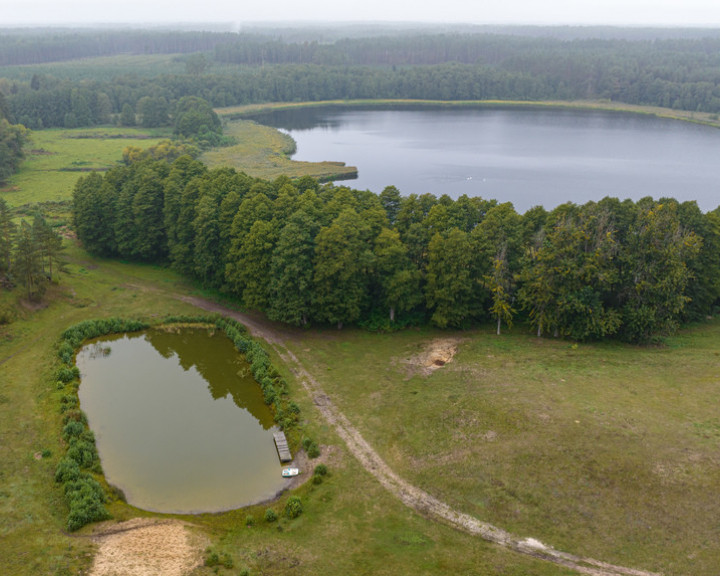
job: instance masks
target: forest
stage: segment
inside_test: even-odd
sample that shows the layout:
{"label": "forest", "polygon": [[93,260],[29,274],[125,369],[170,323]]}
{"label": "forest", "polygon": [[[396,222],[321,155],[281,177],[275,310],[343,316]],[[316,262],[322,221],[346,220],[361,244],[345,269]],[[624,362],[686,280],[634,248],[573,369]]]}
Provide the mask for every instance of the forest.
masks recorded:
{"label": "forest", "polygon": [[[185,96],[201,97],[217,107],[263,102],[285,102],[372,98],[459,100],[604,100],[718,114],[720,110],[720,38],[708,32],[706,37],[693,35],[622,37],[552,37],[490,32],[417,32],[384,36],[336,38],[330,41],[291,40],[260,33],[198,32],[77,32],[51,35],[8,34],[0,38],[0,62],[6,72],[20,68],[25,72],[0,79],[0,91],[6,95],[9,120],[30,128],[91,126],[118,120],[123,110],[131,110],[140,119],[153,116],[148,107],[171,116],[178,101]],[[68,60],[81,54],[85,57],[125,54],[147,55],[172,54],[182,72],[168,73],[160,61],[154,74],[113,73],[111,65],[91,78],[69,78],[61,66],[51,70],[22,65]]]}
{"label": "forest", "polygon": [[147,158],[111,170],[103,176],[95,172],[78,180],[73,197],[73,219],[78,238],[89,252],[102,256],[168,264],[181,273],[241,301],[248,308],[264,311],[270,319],[301,326],[310,324],[359,325],[379,330],[429,322],[439,327],[463,328],[491,320],[500,329],[518,321],[529,322],[539,336],[545,334],[581,341],[613,337],[637,343],[656,342],[674,331],[682,321],[701,319],[713,312],[720,295],[720,209],[703,215],[694,202],[679,203],[671,199],[631,201],[609,198],[579,206],[568,202],[549,212],[538,206],[520,216],[510,204],[480,198],[415,195],[403,196],[391,185],[380,194],[327,184],[321,186],[309,176],[293,181],[283,176],[270,183],[227,168],[209,170],[201,163],[185,155],[171,162]]}

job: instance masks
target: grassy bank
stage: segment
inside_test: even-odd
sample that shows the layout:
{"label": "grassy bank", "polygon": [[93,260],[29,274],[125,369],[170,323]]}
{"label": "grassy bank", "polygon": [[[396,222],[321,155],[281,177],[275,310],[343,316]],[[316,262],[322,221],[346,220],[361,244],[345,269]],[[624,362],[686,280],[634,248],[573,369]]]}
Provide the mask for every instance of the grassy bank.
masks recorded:
{"label": "grassy bank", "polygon": [[290,136],[272,128],[250,121],[237,119],[225,123],[224,133],[235,141],[235,145],[213,149],[203,154],[201,160],[211,167],[231,166],[252,176],[272,180],[282,175],[298,178],[304,176],[310,176],[320,181],[328,181],[338,179],[349,179],[357,176],[357,169],[338,161],[310,162],[291,161],[290,157],[295,151],[295,143]]}

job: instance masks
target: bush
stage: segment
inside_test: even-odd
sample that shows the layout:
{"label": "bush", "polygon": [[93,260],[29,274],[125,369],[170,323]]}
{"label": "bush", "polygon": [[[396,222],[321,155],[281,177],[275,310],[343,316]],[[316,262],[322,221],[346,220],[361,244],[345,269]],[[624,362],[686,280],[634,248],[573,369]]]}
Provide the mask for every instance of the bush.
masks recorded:
{"label": "bush", "polygon": [[56,482],[61,483],[70,482],[78,479],[81,473],[79,465],[76,461],[66,456],[60,460],[56,469],[55,476]]}
{"label": "bush", "polygon": [[58,349],[58,356],[64,364],[68,365],[68,366],[72,364],[73,357],[74,353],[74,349],[70,343],[66,341],[62,341]]}
{"label": "bush", "polygon": [[296,496],[291,496],[288,500],[285,506],[284,512],[286,517],[293,519],[297,517],[302,514],[303,510],[302,503],[300,497]]}
{"label": "bush", "polygon": [[104,505],[105,497],[103,490],[99,483],[87,473],[81,474],[78,479],[65,483],[65,493],[70,509],[68,520],[68,530],[74,531],[89,523],[106,519],[110,517]]}
{"label": "bush", "polygon": [[85,438],[73,438],[71,441],[70,446],[67,452],[67,457],[75,461],[82,468],[92,468],[98,461],[98,456],[95,444],[89,441]]}
{"label": "bush", "polygon": [[307,452],[308,456],[312,459],[316,458],[321,455],[320,454],[320,450],[318,445],[314,442],[312,442],[307,450]]}
{"label": "bush", "polygon": [[313,474],[316,476],[326,476],[328,471],[326,465],[324,464],[320,464],[315,467]]}
{"label": "bush", "polygon": [[264,518],[267,523],[271,523],[276,521],[277,519],[277,515],[273,509],[269,508],[265,510]]}
{"label": "bush", "polygon": [[62,432],[63,437],[67,442],[72,438],[78,438],[82,435],[85,430],[85,426],[82,422],[75,420],[69,420],[65,425]]}
{"label": "bush", "polygon": [[219,554],[215,551],[208,547],[205,551],[204,565],[207,567],[213,567],[222,565],[224,567],[229,569],[234,566],[234,562],[229,554],[225,553]]}
{"label": "bush", "polygon": [[254,526],[255,522],[255,520],[253,516],[251,515],[247,515],[245,521],[245,523],[247,527],[251,527]]}
{"label": "bush", "polygon": [[57,369],[56,376],[57,380],[64,383],[68,383],[74,380],[80,376],[79,370],[76,365],[71,368],[64,365]]}

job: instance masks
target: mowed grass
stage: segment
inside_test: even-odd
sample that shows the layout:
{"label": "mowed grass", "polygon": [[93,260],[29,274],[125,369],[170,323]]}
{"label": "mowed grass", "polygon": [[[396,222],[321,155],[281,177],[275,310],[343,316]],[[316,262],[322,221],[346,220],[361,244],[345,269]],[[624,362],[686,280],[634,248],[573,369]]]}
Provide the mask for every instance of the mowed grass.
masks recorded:
{"label": "mowed grass", "polygon": [[147,148],[170,136],[169,129],[164,131],[119,127],[95,127],[71,130],[53,129],[32,132],[30,142],[26,149],[26,158],[19,170],[0,191],[0,195],[12,206],[17,207],[32,203],[45,202],[62,202],[70,200],[77,178],[91,171],[106,171],[122,162],[122,151],[129,146]]}
{"label": "mowed grass", "polygon": [[[525,537],[532,537],[561,550],[624,565],[671,574],[715,575],[720,564],[720,418],[717,411],[720,365],[720,322],[716,321],[686,331],[661,348],[640,348],[614,344],[578,345],[562,341],[536,339],[520,329],[497,338],[489,329],[458,334],[424,331],[382,335],[359,332],[311,332],[293,348],[326,391],[394,470],[410,481],[461,510]],[[420,373],[415,363],[434,339],[461,337],[455,360],[428,376]]]}
{"label": "mowed grass", "polygon": [[271,180],[283,175],[295,178],[310,176],[322,181],[347,178],[351,178],[357,175],[356,167],[346,166],[340,161],[304,162],[291,160],[290,155],[295,151],[295,144],[292,138],[288,135],[268,126],[264,126],[248,120],[230,120],[225,122],[224,133],[234,139],[235,145],[209,150],[200,159],[211,167],[231,166],[251,176]]}

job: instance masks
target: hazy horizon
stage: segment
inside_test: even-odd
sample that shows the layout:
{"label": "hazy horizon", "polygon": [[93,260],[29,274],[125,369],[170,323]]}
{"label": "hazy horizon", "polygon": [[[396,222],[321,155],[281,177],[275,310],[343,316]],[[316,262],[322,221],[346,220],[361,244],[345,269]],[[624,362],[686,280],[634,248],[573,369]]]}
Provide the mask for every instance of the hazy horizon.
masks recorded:
{"label": "hazy horizon", "polygon": [[381,0],[369,0],[352,6],[315,0],[296,2],[281,0],[271,3],[242,5],[226,0],[207,0],[203,3],[144,2],[133,0],[110,5],[98,3],[94,0],[0,0],[4,6],[1,27],[90,26],[120,25],[135,26],[213,26],[240,27],[244,25],[298,25],[340,23],[457,24],[496,25],[663,27],[691,27],[707,28],[720,27],[720,3],[703,0],[684,0],[681,6],[677,0],[592,0],[570,3],[565,0],[547,0],[541,3],[524,0],[508,0],[502,3],[472,2],[465,0],[447,0],[441,4],[419,0],[408,6],[403,3],[392,4]]}

